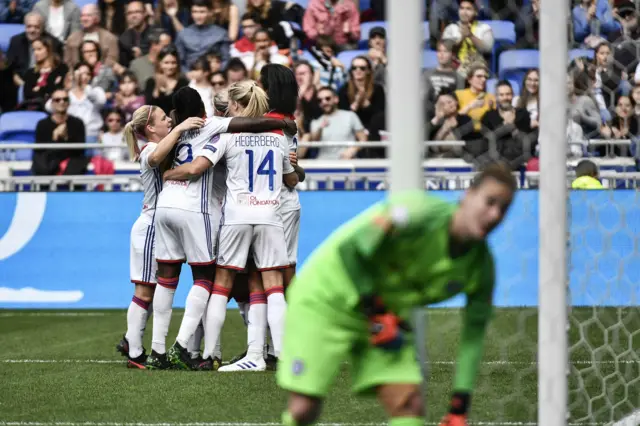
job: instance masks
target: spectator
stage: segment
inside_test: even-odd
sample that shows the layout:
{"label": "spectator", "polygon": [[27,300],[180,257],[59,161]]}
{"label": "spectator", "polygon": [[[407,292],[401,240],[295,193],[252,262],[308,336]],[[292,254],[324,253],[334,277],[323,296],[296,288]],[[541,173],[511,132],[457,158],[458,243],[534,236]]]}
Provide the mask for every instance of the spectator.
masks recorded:
{"label": "spectator", "polygon": [[450,40],[454,41],[457,57],[460,63],[460,67],[459,72],[465,75],[464,70],[468,69],[471,64],[478,61],[483,60],[483,56],[490,53],[494,44],[494,37],[491,28],[488,24],[477,21],[477,9],[476,3],[472,0],[461,0],[459,3],[459,22],[450,24],[445,29],[442,35],[442,40]]}
{"label": "spectator", "polygon": [[639,118],[640,118],[640,84],[637,84],[632,88],[631,93],[631,97],[632,103],[634,106],[634,115]]}
{"label": "spectator", "polygon": [[515,20],[516,38],[516,47],[520,49],[538,49],[539,43],[540,2],[541,0],[530,0],[530,3],[525,5]]}
{"label": "spectator", "polygon": [[[567,125],[566,129],[567,151],[568,158],[578,158],[583,156],[586,143],[582,127],[572,119],[570,108],[567,112]],[[539,144],[535,150],[539,152]]]}
{"label": "spectator", "polygon": [[[368,139],[361,121],[353,111],[338,109],[338,97],[333,89],[328,87],[323,87],[318,92],[318,98],[324,115],[312,121],[310,126],[311,132],[305,136],[305,140],[310,141],[333,142],[358,141],[364,142]],[[361,148],[356,146],[347,148],[343,147],[323,147],[319,148],[317,158],[326,160],[345,159],[353,159]],[[300,147],[299,152],[300,157],[304,157],[307,150]]]}
{"label": "spectator", "polygon": [[232,58],[228,63],[224,71],[226,80],[228,85],[241,81],[245,80],[249,78],[248,71],[244,64],[242,60],[238,58]]}
{"label": "spectator", "polygon": [[212,20],[213,24],[218,26],[227,30],[228,37],[231,42],[235,42],[237,40],[239,32],[239,14],[238,7],[229,0],[212,0],[213,9],[212,14]]}
{"label": "spectator", "polygon": [[43,30],[44,26],[44,19],[39,13],[31,12],[26,15],[24,20],[25,26],[25,32],[16,35],[11,38],[7,54],[7,60],[10,68],[13,74],[13,81],[16,86],[22,86],[24,83],[23,77],[27,70],[35,65],[34,53],[32,47],[32,42],[37,39],[49,39],[53,48],[53,52],[60,56],[62,55],[62,43],[50,34]]}
{"label": "spectator", "polygon": [[55,90],[64,88],[64,80],[68,70],[67,66],[61,62],[59,57],[54,53],[51,41],[45,38],[33,40],[32,45],[35,61],[34,66],[27,71],[24,76],[24,100],[22,108],[33,110],[44,110],[45,103]]}
{"label": "spectator", "polygon": [[120,55],[120,64],[125,67],[129,67],[130,63],[135,59],[145,55],[149,52],[150,44],[149,36],[151,31],[151,27],[147,23],[145,18],[146,14],[146,10],[143,2],[139,0],[133,0],[128,3],[126,7],[126,18],[128,29],[123,32],[119,39]]}
{"label": "spectator", "polygon": [[[458,101],[454,93],[447,91],[441,91],[436,98],[435,114],[430,123],[430,127],[429,140],[438,141],[464,141],[471,143],[470,136],[474,134],[473,121],[466,115],[458,113]],[[429,157],[450,158],[462,157],[463,147],[428,147]]]}
{"label": "spectator", "polygon": [[17,100],[17,91],[12,78],[13,75],[3,52],[0,49],[0,92],[2,95],[0,98],[0,114],[4,112],[12,111],[16,108]]}
{"label": "spectator", "polygon": [[232,44],[230,51],[230,55],[233,57],[241,57],[247,54],[251,54],[255,51],[254,38],[256,31],[261,28],[260,21],[260,15],[254,12],[255,13],[246,13],[242,16],[241,23],[243,36]]}
{"label": "spectator", "polygon": [[473,120],[475,130],[480,132],[481,126],[481,120],[487,111],[495,108],[496,102],[495,97],[491,94],[486,92],[486,83],[488,76],[488,69],[482,64],[477,64],[470,67],[468,80],[469,88],[462,90],[458,90],[455,92],[459,102],[460,114],[467,115]]}
{"label": "spectator", "polygon": [[81,29],[80,20],[80,10],[76,4],[71,0],[40,0],[34,6],[33,11],[38,13],[44,18],[46,31],[63,43],[70,34]]}
{"label": "spectator", "polygon": [[210,80],[214,95],[225,90],[227,86],[227,81],[224,73],[220,71],[210,74]]}
{"label": "spectator", "polygon": [[247,0],[246,12],[250,13],[254,13],[260,16],[260,25],[268,30],[270,34],[280,49],[288,49],[290,44],[283,28],[280,24],[283,21],[293,20],[288,17],[288,11],[294,7],[294,3],[277,0]]}
{"label": "spectator", "polygon": [[375,27],[370,30],[368,43],[369,49],[368,56],[373,66],[374,82],[385,88],[387,59],[386,52],[386,31],[384,27]]}
{"label": "spectator", "polygon": [[310,40],[315,41],[319,35],[331,36],[340,49],[345,50],[355,47],[360,38],[360,25],[359,14],[354,0],[310,0],[304,16],[303,25],[303,29],[305,33]]}
{"label": "spectator", "polygon": [[209,52],[214,51],[220,53],[224,64],[229,60],[229,54],[230,42],[224,29],[215,25],[208,23],[211,18],[211,0],[194,0],[191,9],[191,16],[194,23],[178,34],[175,43],[177,50],[182,61],[182,66],[190,68],[196,60]]}
{"label": "spectator", "polygon": [[192,65],[190,75],[191,79],[189,86],[198,92],[204,104],[207,118],[214,116],[213,103],[213,98],[214,94],[212,86],[209,79],[209,66],[205,58],[200,58]]}
{"label": "spectator", "polygon": [[216,52],[213,52],[206,55],[206,61],[207,59],[209,73],[214,73],[218,72],[222,70],[222,58],[220,54]]}
{"label": "spectator", "polygon": [[27,13],[31,11],[37,0],[0,0],[0,23],[4,23],[17,24],[22,23]]}
{"label": "spectator", "polygon": [[[368,141],[375,142],[379,142],[383,140],[383,135],[387,129],[386,122],[385,112],[383,111],[374,114],[367,128],[369,132],[368,137]],[[381,159],[386,158],[386,148],[379,147],[381,148],[364,148],[359,151],[358,156],[360,158]]]}
{"label": "spectator", "polygon": [[119,54],[118,39],[108,31],[100,27],[100,13],[98,7],[94,4],[88,4],[83,7],[81,13],[81,29],[71,34],[66,41],[64,51],[64,61],[69,68],[74,68],[77,63],[81,61],[81,45],[86,40],[90,40],[98,43],[101,58],[104,58],[104,63],[108,66],[112,66],[118,62]]}
{"label": "spectator", "polygon": [[126,29],[126,23],[125,2],[116,0],[98,0],[98,7],[100,11],[101,21],[100,26],[119,38]]}
{"label": "spectator", "polygon": [[588,72],[593,73],[594,83],[594,95],[603,120],[608,121],[612,118],[609,111],[614,105],[615,95],[621,83],[621,74],[612,66],[613,59],[609,42],[603,41],[595,48],[594,64],[587,64]]}
{"label": "spectator", "polygon": [[621,25],[614,19],[611,6],[608,0],[580,0],[580,4],[576,5],[572,10],[573,30],[574,40],[579,43],[584,43],[593,47],[601,40],[601,35],[605,36],[608,34],[620,29]]}
{"label": "spectator", "polygon": [[[606,139],[625,140],[635,140],[640,132],[638,120],[634,113],[635,106],[631,98],[627,96],[619,96],[615,110],[615,114],[611,122],[611,127],[604,127],[601,131],[601,136]],[[614,146],[610,146],[610,150],[602,149],[597,150],[602,154],[612,154],[620,156],[629,156],[629,150],[627,146],[620,144]]]}
{"label": "spectator", "polygon": [[298,129],[301,134],[309,132],[311,121],[321,116],[323,112],[318,100],[316,86],[314,70],[308,62],[304,61],[297,64],[294,71],[299,90],[299,106],[298,104],[299,115],[302,119],[302,132]]}
{"label": "spectator", "polygon": [[[118,146],[122,147],[126,146],[124,139],[124,114],[119,109],[110,109],[104,112],[104,118],[105,126],[100,135],[100,143],[104,145],[113,146]],[[114,162],[128,160],[128,150],[120,148],[102,150],[102,155],[107,159]]]}
{"label": "spectator", "polygon": [[[72,88],[69,92],[70,105],[68,109],[70,114],[82,120],[85,130],[85,137],[87,142],[92,143],[98,142],[100,132],[104,124],[101,111],[106,102],[106,95],[103,89],[99,87],[91,86],[92,75],[91,66],[86,63],[80,62],[75,66],[72,81]],[[52,112],[52,103],[50,99],[46,105],[46,111]]]}
{"label": "spectator", "polygon": [[251,79],[257,80],[259,79],[260,71],[265,64],[272,63],[287,66],[291,65],[288,57],[280,54],[277,48],[273,43],[267,29],[258,29],[254,35],[255,53],[252,55],[245,55],[241,58],[247,69],[250,70],[249,75]]}
{"label": "spectator", "polygon": [[539,71],[536,69],[532,69],[527,71],[523,79],[522,86],[521,95],[515,98],[513,105],[517,108],[522,108],[528,111],[530,118],[530,125],[532,129],[538,128],[539,112]]}
{"label": "spectator", "polygon": [[134,59],[128,68],[135,74],[140,86],[144,87],[148,79],[154,75],[157,64],[158,55],[165,47],[171,45],[171,39],[166,31],[158,28],[154,28],[149,33],[148,37],[150,46],[147,54],[141,57]]}
{"label": "spectator", "polygon": [[[51,96],[52,106],[52,112],[50,116],[41,120],[37,123],[35,141],[37,143],[49,143],[53,142],[68,143],[85,143],[85,131],[83,121],[68,114],[69,96],[65,89],[56,89]],[[85,173],[88,162],[83,149],[49,149],[34,151],[32,165],[32,174],[37,175],[55,175],[59,174],[76,175]],[[61,167],[65,161],[65,167]]]}
{"label": "spectator", "polygon": [[190,83],[186,78],[181,75],[179,57],[177,51],[170,46],[163,48],[158,57],[158,60],[154,77],[147,80],[144,91],[146,104],[159,106],[168,115],[172,109],[172,94],[181,88],[186,86]]}
{"label": "spectator", "polygon": [[455,70],[453,64],[453,42],[449,40],[442,40],[437,43],[437,58],[438,64],[436,68],[426,70],[423,75],[426,89],[425,106],[425,110],[426,116],[430,119],[435,112],[434,106],[440,93],[464,89],[464,80]]}
{"label": "spectator", "polygon": [[145,104],[145,97],[140,94],[139,87],[139,83],[134,73],[130,71],[127,71],[120,76],[118,90],[114,97],[114,106],[124,113],[126,121],[130,121],[134,111]]}
{"label": "spectator", "polygon": [[350,77],[348,83],[339,90],[340,109],[351,110],[357,114],[361,123],[370,123],[373,115],[378,112],[385,110],[386,104],[386,98],[384,90],[381,86],[374,84],[371,64],[367,58],[363,56],[357,56],[352,60],[350,72]]}
{"label": "spectator", "polygon": [[513,90],[510,82],[502,80],[496,85],[497,105],[497,110],[489,110],[482,118],[482,132],[486,141],[483,151],[492,154],[497,154],[516,168],[523,164],[533,151],[534,141],[531,137],[530,116],[526,108],[513,108]]}
{"label": "spectator", "polygon": [[155,13],[155,21],[170,35],[172,40],[176,39],[178,34],[186,27],[192,24],[190,8],[184,6],[184,4],[179,0],[159,0]]}
{"label": "spectator", "polygon": [[316,43],[317,49],[313,48],[310,50],[316,59],[310,63],[319,74],[319,86],[331,86],[336,91],[343,86],[346,81],[345,65],[336,57],[337,47],[333,39],[329,36],[319,35]]}
{"label": "spectator", "polygon": [[568,77],[567,86],[569,101],[569,105],[572,119],[581,127],[586,138],[599,137],[599,131],[603,124],[596,102],[592,95],[590,78],[585,71],[572,71]]}
{"label": "spectator", "polygon": [[110,66],[102,62],[102,57],[100,48],[97,42],[90,40],[86,40],[80,45],[81,61],[89,64],[92,68],[92,77],[91,85],[95,87],[101,87],[105,92],[109,92],[107,98],[110,99],[110,93],[116,85],[117,80],[113,70]]}
{"label": "spectator", "polygon": [[630,75],[634,73],[638,63],[638,49],[636,40],[640,39],[640,28],[638,25],[638,17],[634,1],[624,1],[618,8],[618,18],[621,25],[621,30],[609,34],[609,41],[613,42],[617,45],[614,51],[614,65],[617,71],[623,75],[622,79],[626,80],[625,74]]}

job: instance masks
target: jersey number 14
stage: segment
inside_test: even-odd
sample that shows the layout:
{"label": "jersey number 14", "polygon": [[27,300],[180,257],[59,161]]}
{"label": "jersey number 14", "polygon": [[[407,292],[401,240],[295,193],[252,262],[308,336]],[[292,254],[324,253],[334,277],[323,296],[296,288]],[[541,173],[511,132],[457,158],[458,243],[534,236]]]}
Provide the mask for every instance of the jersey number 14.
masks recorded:
{"label": "jersey number 14", "polygon": [[[260,163],[257,170],[257,175],[267,175],[269,180],[269,190],[274,191],[274,183],[276,172],[274,165],[274,150],[269,150],[266,155]],[[254,150],[245,150],[245,152],[248,156],[248,170],[249,192],[253,192],[254,186]]]}

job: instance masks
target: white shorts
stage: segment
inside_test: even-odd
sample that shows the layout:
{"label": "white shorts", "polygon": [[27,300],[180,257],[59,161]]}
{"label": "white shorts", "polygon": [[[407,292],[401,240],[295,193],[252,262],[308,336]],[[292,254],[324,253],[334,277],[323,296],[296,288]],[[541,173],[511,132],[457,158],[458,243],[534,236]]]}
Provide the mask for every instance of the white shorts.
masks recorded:
{"label": "white shorts", "polygon": [[186,261],[191,265],[210,265],[215,263],[215,231],[218,227],[217,218],[213,215],[171,208],[157,208],[155,218],[156,238],[155,242],[156,258],[158,263],[181,263]]}
{"label": "white shorts", "polygon": [[239,271],[244,270],[250,250],[257,268],[261,271],[286,268],[288,264],[287,250],[283,228],[278,226],[270,225],[223,225],[220,230],[219,237],[219,248],[217,262],[218,266]]}
{"label": "white shorts", "polygon": [[154,253],[154,244],[155,230],[152,219],[144,216],[140,216],[133,225],[130,237],[130,278],[132,283],[146,285],[155,285],[157,281],[156,277],[157,265]]}
{"label": "white shorts", "polygon": [[283,227],[285,235],[285,239],[287,246],[288,262],[291,267],[297,264],[298,243],[300,224],[300,209],[281,213],[283,223]]}

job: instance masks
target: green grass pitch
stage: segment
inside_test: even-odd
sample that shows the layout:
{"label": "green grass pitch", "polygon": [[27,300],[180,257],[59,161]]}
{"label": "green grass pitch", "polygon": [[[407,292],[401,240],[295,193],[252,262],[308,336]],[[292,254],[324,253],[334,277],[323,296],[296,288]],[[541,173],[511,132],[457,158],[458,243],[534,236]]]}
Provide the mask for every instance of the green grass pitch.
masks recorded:
{"label": "green grass pitch", "polygon": [[[286,402],[286,394],[275,386],[273,373],[232,373],[128,370],[114,348],[125,328],[125,311],[77,311],[66,314],[56,311],[20,311],[2,310],[0,314],[0,425],[41,425],[190,424],[276,424]],[[572,424],[602,424],[622,418],[640,407],[640,308],[574,308],[571,313],[570,343],[574,347],[571,353],[570,398]],[[471,420],[475,425],[535,425],[537,393],[536,359],[537,347],[537,314],[535,309],[510,309],[497,309],[490,331],[477,389],[473,399]],[[457,309],[429,309],[427,317],[428,383],[427,424],[436,424],[447,408],[459,335],[460,315]],[[352,397],[348,369],[346,364],[326,404],[322,423],[359,424],[382,423],[386,418],[374,399]],[[222,339],[224,358],[228,359],[245,348],[246,331],[237,311],[229,311]],[[167,343],[172,343],[181,320],[182,311],[175,310]],[[144,345],[150,349],[150,324]],[[587,418],[589,403],[595,417]]]}

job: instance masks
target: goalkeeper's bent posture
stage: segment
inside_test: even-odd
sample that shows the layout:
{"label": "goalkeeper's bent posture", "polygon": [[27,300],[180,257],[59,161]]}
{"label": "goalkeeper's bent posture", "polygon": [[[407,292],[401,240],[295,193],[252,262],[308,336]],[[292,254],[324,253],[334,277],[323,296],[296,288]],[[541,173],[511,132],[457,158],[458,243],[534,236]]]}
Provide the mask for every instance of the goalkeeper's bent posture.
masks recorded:
{"label": "goalkeeper's bent posture", "polygon": [[290,426],[311,424],[318,418],[322,403],[343,362],[350,356],[354,391],[360,393],[375,393],[387,412],[392,426],[418,426],[424,424],[424,407],[420,392],[421,370],[416,359],[415,343],[407,322],[413,309],[446,300],[460,293],[466,294],[467,300],[450,411],[442,421],[442,425],[465,426],[471,396],[482,355],[486,326],[491,315],[494,283],[494,263],[485,237],[503,220],[512,200],[517,186],[510,169],[495,163],[478,174],[458,205],[445,202],[422,191],[412,191],[393,196],[367,210],[341,227],[313,253],[294,281],[287,294],[288,307],[283,345],[277,375],[279,385],[290,392],[288,409],[283,415],[283,423]]}

